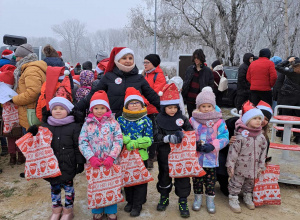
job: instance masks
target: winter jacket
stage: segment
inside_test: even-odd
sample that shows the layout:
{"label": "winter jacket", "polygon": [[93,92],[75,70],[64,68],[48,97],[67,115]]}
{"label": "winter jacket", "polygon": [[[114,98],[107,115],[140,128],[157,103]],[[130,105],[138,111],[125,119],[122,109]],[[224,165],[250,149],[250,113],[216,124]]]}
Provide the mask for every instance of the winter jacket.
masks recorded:
{"label": "winter jacket", "polygon": [[85,111],[88,107],[92,96],[95,92],[99,90],[103,90],[107,93],[109,100],[111,111],[116,114],[116,118],[121,115],[124,104],[125,91],[129,87],[133,87],[138,90],[139,90],[142,95],[152,104],[158,109],[160,108],[160,101],[159,97],[154,90],[150,87],[148,83],[142,75],[138,74],[138,69],[136,67],[128,73],[124,73],[116,67],[115,67],[112,72],[107,72],[96,86],[92,88],[91,92],[84,98],[80,102],[75,105],[75,109],[79,109],[81,111]]}
{"label": "winter jacket", "polygon": [[[211,70],[207,66],[203,66],[201,70],[200,71],[199,83],[200,85],[200,91],[205,87],[207,86],[214,87],[214,77]],[[189,90],[191,81],[196,70],[196,69],[195,65],[192,65],[187,68],[183,85],[182,95],[184,100],[186,100]]]}
{"label": "winter jacket", "polygon": [[48,66],[52,66],[63,67],[65,66],[65,64],[62,60],[61,58],[57,57],[47,57],[43,60],[47,63]]}
{"label": "winter jacket", "polygon": [[[152,121],[146,116],[140,119],[135,121],[131,121],[127,120],[122,116],[121,116],[117,118],[117,120],[120,125],[123,135],[127,136],[131,136],[130,137],[131,140],[135,140],[139,138],[145,137],[149,137],[153,143],[153,140]],[[147,149],[142,148],[138,150],[140,151],[141,156],[145,155],[144,159],[142,156],[143,161],[144,160],[148,160],[148,156]]]}
{"label": "winter jacket", "polygon": [[81,100],[83,98],[90,93],[92,85],[92,83],[94,80],[94,73],[92,71],[88,70],[83,70],[80,74],[80,86],[81,86],[76,92],[76,96],[75,94],[76,100],[77,102]]}
{"label": "winter jacket", "polygon": [[46,123],[41,125],[48,128],[51,131],[53,135],[52,139],[51,146],[58,161],[59,165],[62,175],[54,178],[49,178],[45,180],[49,181],[52,184],[58,184],[63,183],[69,180],[71,180],[75,177],[76,173],[77,164],[85,164],[85,159],[80,152],[78,146],[78,139],[80,131],[80,125],[76,123],[71,123],[66,125],[60,126],[52,126]]}
{"label": "winter jacket", "polygon": [[87,117],[85,122],[81,130],[79,138],[79,148],[82,154],[86,159],[88,164],[90,158],[93,156],[99,157],[97,158],[104,160],[109,156],[115,159],[118,157],[121,151],[123,143],[123,138],[120,126],[113,116],[107,117],[109,116],[103,116],[99,122],[94,116],[93,118]]}
{"label": "winter jacket", "polygon": [[5,65],[8,64],[10,64],[10,60],[5,58],[1,58],[0,61],[0,68]]}
{"label": "winter jacket", "polygon": [[[251,136],[251,131],[246,129],[245,130],[246,126],[241,122],[240,118],[236,123],[236,141],[231,145],[230,145],[227,159],[226,166],[234,169],[234,175],[243,176],[243,177],[252,179],[256,178],[259,170],[263,170],[265,167],[265,161],[267,149],[267,142],[262,132],[255,136]],[[249,131],[250,135],[246,136]]]}
{"label": "winter jacket", "polygon": [[247,79],[250,84],[250,90],[261,91],[271,91],[272,88],[275,84],[277,79],[277,74],[276,72],[274,63],[267,58],[265,57],[261,57],[257,60],[252,62],[248,69],[247,74]]}
{"label": "winter jacket", "polygon": [[276,70],[281,73],[287,76],[290,80],[291,81],[300,86],[300,73],[293,72],[295,71],[293,70],[295,69],[287,67],[290,65],[290,64],[288,60],[282,62],[276,66]]}
{"label": "winter jacket", "polygon": [[[149,84],[152,89],[158,94],[162,89],[166,83],[166,78],[165,80],[164,74],[161,68],[158,66],[156,69],[149,73],[145,73],[145,78],[146,80]],[[153,105],[149,104],[148,100],[145,100],[145,102],[147,106],[147,110],[149,115],[154,113],[158,113],[157,109]],[[154,77],[156,76],[155,83],[154,81]]]}
{"label": "winter jacket", "polygon": [[43,61],[32,61],[34,62],[29,62],[22,65],[21,69],[21,73],[18,84],[17,91],[18,95],[13,97],[13,103],[17,105],[18,109],[20,124],[23,127],[27,129],[29,128],[29,125],[27,117],[27,109],[35,109],[39,94],[40,94],[42,85],[46,80],[46,74],[47,64]]}
{"label": "winter jacket", "polygon": [[214,79],[214,90],[218,90],[218,86],[221,78],[224,73],[224,75],[227,79],[227,76],[224,70],[223,69],[223,65],[218,65],[213,69],[212,73],[213,71]]}
{"label": "winter jacket", "polygon": [[247,80],[246,78],[247,74],[247,70],[248,70],[250,64],[249,59],[252,57],[254,57],[254,55],[250,53],[246,53],[243,58],[243,64],[240,65],[238,71],[237,89],[237,94],[240,95],[249,95],[250,93],[250,84]]}

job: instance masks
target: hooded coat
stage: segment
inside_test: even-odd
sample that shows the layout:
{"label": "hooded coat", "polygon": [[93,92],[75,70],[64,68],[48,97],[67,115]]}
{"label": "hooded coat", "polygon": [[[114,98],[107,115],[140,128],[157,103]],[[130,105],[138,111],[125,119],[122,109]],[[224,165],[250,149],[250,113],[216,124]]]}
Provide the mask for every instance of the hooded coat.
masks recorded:
{"label": "hooded coat", "polygon": [[251,53],[245,53],[243,57],[243,64],[240,65],[238,71],[237,89],[237,94],[240,95],[249,95],[250,93],[250,84],[247,80],[246,78],[247,74],[247,71],[250,65],[249,59],[255,56]]}

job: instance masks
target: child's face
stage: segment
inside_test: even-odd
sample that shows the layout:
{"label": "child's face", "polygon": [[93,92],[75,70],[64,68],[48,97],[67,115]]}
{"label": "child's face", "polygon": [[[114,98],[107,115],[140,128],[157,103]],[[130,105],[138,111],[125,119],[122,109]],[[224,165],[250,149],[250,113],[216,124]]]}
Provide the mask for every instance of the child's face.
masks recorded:
{"label": "child's face", "polygon": [[51,111],[53,117],[56,119],[61,119],[65,118],[68,114],[67,110],[61,106],[56,106],[52,109],[52,113]]}
{"label": "child's face", "polygon": [[201,104],[198,108],[199,111],[203,113],[207,113],[213,111],[214,109],[213,105],[208,103],[203,103],[205,104]]}
{"label": "child's face", "polygon": [[134,63],[134,58],[132,54],[127,54],[123,56],[118,62],[123,65],[126,66],[132,66]]}
{"label": "child's face", "polygon": [[170,116],[174,116],[177,112],[178,111],[178,107],[175,105],[171,105],[166,107],[165,108],[166,115],[167,114]]}
{"label": "child's face", "polygon": [[248,122],[247,127],[254,128],[258,128],[262,125],[262,121],[260,117],[256,117],[254,118],[253,118]]}
{"label": "child's face", "polygon": [[267,117],[265,116],[263,121],[262,122],[261,126],[264,127],[269,123],[269,121]]}
{"label": "child's face", "polygon": [[140,101],[134,100],[135,101],[130,101],[128,104],[128,110],[133,111],[140,111],[142,108],[142,103]]}
{"label": "child's face", "polygon": [[107,111],[107,110],[106,106],[99,104],[97,105],[95,105],[92,110],[92,112],[96,117],[100,117],[104,115]]}

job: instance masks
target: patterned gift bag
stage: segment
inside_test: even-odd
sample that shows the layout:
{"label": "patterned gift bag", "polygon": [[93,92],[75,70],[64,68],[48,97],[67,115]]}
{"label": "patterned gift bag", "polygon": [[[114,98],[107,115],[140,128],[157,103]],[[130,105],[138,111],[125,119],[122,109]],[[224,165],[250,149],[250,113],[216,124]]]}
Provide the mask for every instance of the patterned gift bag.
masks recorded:
{"label": "patterned gift bag", "polygon": [[7,102],[3,104],[3,109],[2,116],[4,124],[3,129],[3,133],[10,133],[14,127],[16,127],[20,126],[19,124],[18,107],[14,104],[11,102]]}
{"label": "patterned gift bag", "polygon": [[124,187],[128,187],[142,184],[147,183],[154,180],[151,175],[149,171],[147,170],[141,157],[137,149],[130,151],[129,151],[124,147],[120,155],[120,163],[122,170],[123,181],[123,185]]}
{"label": "patterned gift bag", "polygon": [[60,171],[57,159],[55,156],[51,147],[52,135],[51,131],[47,128],[43,127],[39,127],[38,132],[36,136],[34,136],[30,133],[26,134],[16,141],[16,144],[19,148],[26,158],[25,167],[25,177],[27,180],[31,179],[35,179],[56,177],[61,175],[61,171]]}
{"label": "patterned gift bag", "polygon": [[266,170],[261,173],[258,178],[255,179],[255,184],[253,192],[253,201],[255,205],[255,206],[268,205],[280,205],[281,203],[281,199],[280,190],[278,182],[279,177],[280,173],[280,166],[278,165],[267,165]]}
{"label": "patterned gift bag", "polygon": [[169,174],[169,176],[173,178],[194,177],[200,177],[205,175],[206,173],[203,169],[199,164],[197,155],[196,150],[196,140],[195,131],[183,131],[184,135],[182,142],[179,144],[171,144],[170,142],[171,151],[168,156]]}
{"label": "patterned gift bag", "polygon": [[106,168],[102,166],[96,169],[89,164],[87,164],[85,168],[86,170],[86,175],[88,183],[87,196],[88,194],[88,209],[95,209],[104,207],[108,206],[124,201],[123,195],[121,194],[122,180],[122,176],[121,167],[117,165],[113,165],[110,169],[106,169]]}

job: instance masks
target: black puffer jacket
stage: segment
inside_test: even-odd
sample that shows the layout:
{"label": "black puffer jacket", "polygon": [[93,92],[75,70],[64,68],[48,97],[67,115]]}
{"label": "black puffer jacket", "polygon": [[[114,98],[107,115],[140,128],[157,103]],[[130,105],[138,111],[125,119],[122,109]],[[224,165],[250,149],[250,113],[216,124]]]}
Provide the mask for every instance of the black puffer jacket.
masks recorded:
{"label": "black puffer jacket", "polygon": [[51,66],[56,67],[54,66],[61,67],[65,66],[65,64],[62,60],[61,58],[57,57],[47,57],[43,60],[47,63],[47,66]]}
{"label": "black puffer jacket", "polygon": [[85,159],[79,150],[78,145],[78,139],[81,129],[80,125],[76,123],[72,123],[62,126],[52,126],[46,123],[45,122],[42,126],[47,128],[51,131],[53,135],[51,145],[55,155],[58,159],[59,167],[63,175],[53,178],[49,178],[45,180],[49,181],[52,184],[56,184],[63,183],[68,180],[72,180],[75,177],[76,173],[77,164],[85,164]]}
{"label": "black puffer jacket", "polygon": [[279,72],[283,74],[289,78],[290,80],[291,81],[300,86],[300,73],[296,73],[293,68],[289,68],[290,64],[291,63],[287,60],[282,62],[277,65],[276,65],[275,69]]}
{"label": "black puffer jacket", "polygon": [[237,89],[237,94],[242,95],[246,95],[250,94],[250,84],[247,80],[246,78],[247,72],[248,69],[250,64],[249,59],[252,57],[254,57],[254,55],[250,53],[245,53],[243,57],[243,64],[240,65],[238,71]]}
{"label": "black puffer jacket", "polygon": [[[128,87],[133,87],[138,90],[139,90],[142,95],[152,104],[158,109],[160,108],[160,99],[156,92],[150,87],[148,83],[142,75],[138,73],[137,67],[134,67],[134,69],[127,73],[123,72],[116,67],[115,67],[112,72],[108,72],[104,75],[99,83],[95,86],[94,86],[89,94],[79,102],[75,105],[75,111],[80,110],[78,111],[84,112],[89,106],[91,97],[96,91],[103,90],[107,93],[109,100],[111,111],[116,114],[116,118],[120,116],[122,112],[124,106],[124,102],[125,92]],[[115,83],[118,81],[117,78],[121,79],[119,84]]]}
{"label": "black puffer jacket", "polygon": [[[200,87],[200,92],[204,87],[209,86],[212,88],[214,87],[214,76],[211,70],[206,66],[204,66],[200,71],[199,81]],[[190,86],[191,81],[196,70],[196,69],[195,65],[192,65],[187,68],[183,85],[182,90],[182,94],[184,101],[187,97]]]}

